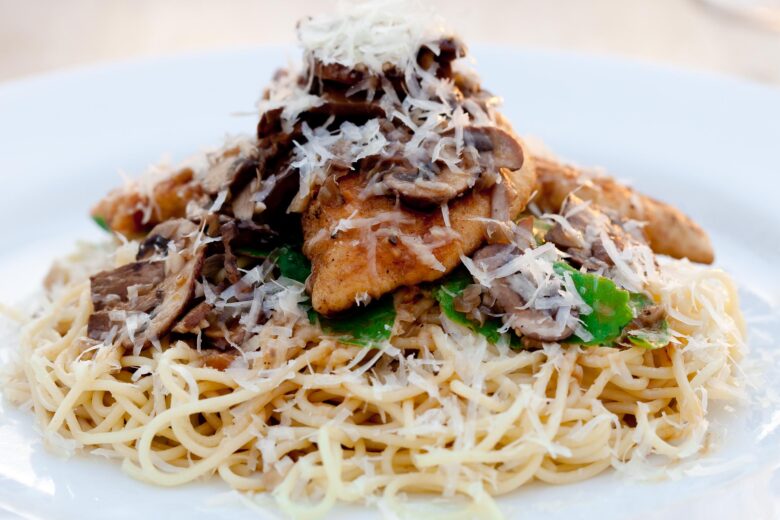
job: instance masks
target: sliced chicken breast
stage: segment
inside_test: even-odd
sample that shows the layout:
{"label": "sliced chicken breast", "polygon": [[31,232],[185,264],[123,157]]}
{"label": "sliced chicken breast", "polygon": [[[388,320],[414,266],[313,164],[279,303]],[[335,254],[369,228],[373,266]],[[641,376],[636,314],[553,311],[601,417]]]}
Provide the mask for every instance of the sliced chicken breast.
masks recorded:
{"label": "sliced chicken breast", "polygon": [[616,181],[610,177],[587,173],[549,158],[536,158],[535,159],[538,181],[538,192],[534,201],[543,212],[558,212],[567,196],[576,190],[576,195],[581,199],[592,202],[604,209],[613,211],[621,218],[645,222],[644,230],[650,246],[656,253],[668,255],[675,258],[687,258],[695,262],[708,264],[714,261],[714,252],[709,238],[705,231],[689,217],[674,207],[645,195]]}
{"label": "sliced chicken breast", "polygon": [[[323,188],[303,214],[304,252],[312,261],[313,269],[309,284],[314,310],[325,315],[337,313],[361,302],[376,298],[401,286],[409,286],[438,279],[459,265],[461,255],[469,255],[483,243],[491,214],[494,187],[472,190],[435,210],[423,211],[413,210],[391,197],[362,197],[361,193],[367,182],[362,174],[351,173]],[[499,184],[508,200],[509,217],[514,218],[525,209],[536,182],[533,161],[527,158],[519,170],[500,169],[501,177]]]}

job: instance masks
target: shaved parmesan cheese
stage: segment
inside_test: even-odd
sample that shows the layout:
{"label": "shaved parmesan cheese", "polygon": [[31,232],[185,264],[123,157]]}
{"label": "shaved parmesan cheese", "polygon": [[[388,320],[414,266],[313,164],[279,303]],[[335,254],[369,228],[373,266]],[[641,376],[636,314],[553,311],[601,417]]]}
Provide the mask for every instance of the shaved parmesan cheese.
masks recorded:
{"label": "shaved parmesan cheese", "polygon": [[224,189],[219,192],[212,205],[207,212],[211,213],[215,213],[219,211],[224,203],[227,197],[228,193],[229,193],[227,189]]}
{"label": "shaved parmesan cheese", "polygon": [[417,236],[401,235],[399,237],[402,243],[415,255],[421,263],[437,271],[445,272],[446,270],[445,266],[440,262],[433,252],[433,248],[430,244],[426,244],[423,239]]}
{"label": "shaved parmesan cheese", "polygon": [[445,203],[441,205],[441,210],[442,216],[444,223],[447,228],[451,229],[451,224],[450,220],[449,207],[447,203]]}
{"label": "shaved parmesan cheese", "polygon": [[409,61],[414,60],[421,44],[433,40],[442,33],[441,21],[428,9],[424,9],[420,3],[408,1],[402,2],[395,0],[377,0],[370,2],[340,2],[334,14],[320,16],[304,20],[298,26],[298,37],[306,52],[324,64],[334,63],[351,68],[361,65],[376,73],[382,73],[385,63],[403,69]]}
{"label": "shaved parmesan cheese", "polygon": [[373,119],[360,126],[345,121],[336,132],[332,132],[327,129],[329,122],[312,130],[305,122],[301,128],[306,141],[296,142],[291,167],[299,172],[300,182],[299,190],[288,209],[296,213],[304,210],[314,189],[323,183],[329,172],[328,167],[332,162],[349,168],[355,162],[365,157],[382,154],[387,145],[387,140],[380,131],[378,119]]}

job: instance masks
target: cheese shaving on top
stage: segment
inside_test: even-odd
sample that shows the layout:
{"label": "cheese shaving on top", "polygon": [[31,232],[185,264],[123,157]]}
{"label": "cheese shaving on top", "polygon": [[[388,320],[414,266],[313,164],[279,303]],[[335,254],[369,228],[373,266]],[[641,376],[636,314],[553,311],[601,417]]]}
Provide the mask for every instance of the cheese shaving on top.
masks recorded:
{"label": "cheese shaving on top", "polygon": [[[402,158],[416,172],[418,184],[428,189],[448,190],[448,183],[438,178],[443,168],[470,179],[468,187],[474,186],[478,153],[473,144],[466,143],[464,129],[468,126],[497,126],[494,110],[498,99],[478,89],[478,78],[458,67],[463,50],[460,43],[447,36],[448,65],[477,88],[476,92],[463,93],[456,85],[451,73],[440,76],[437,64],[422,66],[417,60],[422,48],[437,56],[446,51],[441,48],[446,34],[442,24],[417,3],[381,0],[377,2],[351,2],[343,4],[334,14],[318,16],[301,22],[297,33],[304,51],[305,65],[302,70],[280,71],[258,105],[261,118],[280,119],[283,133],[293,135],[295,146],[289,168],[299,173],[300,188],[288,210],[303,213],[311,197],[335,169],[350,170],[363,158]],[[399,166],[397,162],[384,167],[378,165],[363,190],[363,197],[392,194],[384,182],[384,175]],[[303,116],[319,106],[320,112],[334,114],[329,118],[314,117],[315,124]],[[371,117],[366,122],[361,112],[348,112],[364,105],[370,106]],[[331,80],[349,88],[334,95],[327,83]],[[326,67],[342,67],[324,73]]]}
{"label": "cheese shaving on top", "polygon": [[362,65],[375,72],[381,73],[385,64],[404,68],[414,59],[421,44],[434,40],[444,32],[441,21],[430,9],[426,9],[421,2],[389,0],[351,2],[339,1],[335,13],[302,20],[298,27],[298,37],[306,52],[325,64],[338,64],[350,68]]}

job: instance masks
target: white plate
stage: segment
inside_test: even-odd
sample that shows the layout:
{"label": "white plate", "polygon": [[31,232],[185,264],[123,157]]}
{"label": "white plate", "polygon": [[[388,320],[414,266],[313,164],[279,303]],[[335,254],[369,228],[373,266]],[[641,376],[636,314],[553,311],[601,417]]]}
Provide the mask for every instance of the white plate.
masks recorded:
{"label": "white plate", "polygon": [[[695,74],[605,58],[479,47],[474,51],[485,86],[505,97],[505,112],[520,132],[538,136],[561,155],[586,165],[600,165],[649,193],[680,206],[713,234],[719,265],[733,273],[743,287],[743,301],[751,319],[751,352],[747,364],[763,364],[765,373],[755,394],[780,396],[780,379],[773,351],[780,329],[776,305],[780,297],[780,237],[777,198],[780,170],[780,91],[725,78]],[[269,48],[248,51],[195,55],[106,66],[0,85],[0,221],[3,225],[0,259],[0,302],[14,302],[36,289],[52,258],[69,250],[74,239],[101,237],[86,215],[90,205],[119,181],[116,171],[137,172],[169,152],[177,160],[206,145],[219,143],[225,132],[254,131],[255,117],[230,114],[253,111],[254,102],[275,68],[297,53],[288,49]],[[611,472],[584,483],[558,487],[533,484],[499,501],[508,517],[553,519],[694,518],[776,518],[780,516],[780,410],[770,402],[765,407],[744,405],[734,413],[720,413],[713,421],[723,434],[723,447],[702,460],[702,466],[681,471],[678,479],[654,483],[636,482]],[[174,489],[155,488],[130,479],[112,462],[79,456],[66,462],[44,452],[27,415],[0,404],[0,511],[26,518],[187,518],[257,518],[257,514],[237,502],[214,506],[212,498],[228,488],[214,480]],[[342,518],[378,517],[378,512],[359,507],[339,508]]]}

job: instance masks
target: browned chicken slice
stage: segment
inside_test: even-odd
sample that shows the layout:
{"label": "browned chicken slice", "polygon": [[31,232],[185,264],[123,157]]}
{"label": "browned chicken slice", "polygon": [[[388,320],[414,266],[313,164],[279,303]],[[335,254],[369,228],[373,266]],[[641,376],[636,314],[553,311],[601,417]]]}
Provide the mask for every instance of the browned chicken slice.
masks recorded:
{"label": "browned chicken slice", "polygon": [[185,217],[187,203],[203,195],[203,190],[199,183],[194,181],[194,171],[189,168],[185,168],[158,182],[147,195],[136,188],[123,188],[112,191],[92,209],[92,216],[102,220],[108,228],[129,238],[141,237],[158,223],[171,219]]}
{"label": "browned chicken slice", "polygon": [[147,189],[140,189],[140,183],[113,190],[94,207],[91,213],[93,217],[102,221],[110,230],[121,234],[129,238],[141,238],[156,225],[168,220],[186,217],[188,203],[194,201],[203,206],[208,205],[211,199],[221,190],[228,188],[236,178],[254,175],[254,170],[257,165],[252,155],[253,151],[246,145],[239,144],[234,146],[228,146],[206,156],[209,164],[204,168],[183,167],[160,179]]}
{"label": "browned chicken slice", "polygon": [[588,175],[577,169],[550,159],[535,157],[538,181],[538,193],[535,201],[542,211],[558,213],[565,198],[575,190],[580,199],[591,201],[602,208],[615,211],[619,217],[644,222],[644,230],[650,246],[654,252],[671,256],[675,258],[687,258],[695,262],[711,264],[714,259],[713,249],[707,233],[690,218],[674,207],[642,194],[606,176]]}
{"label": "browned chicken slice", "polygon": [[[360,198],[367,179],[362,174],[351,173],[325,186],[303,214],[304,252],[312,261],[313,270],[309,283],[314,310],[326,315],[345,310],[367,297],[376,298],[399,287],[438,279],[458,265],[462,254],[469,255],[485,241],[486,226],[484,219],[491,218],[493,188],[473,190],[447,204],[450,227],[446,226],[444,212],[439,208],[428,211],[416,211],[396,202],[392,197]],[[500,169],[502,185],[508,192],[510,217],[515,217],[524,209],[535,185],[533,161],[526,159],[519,170]]]}

